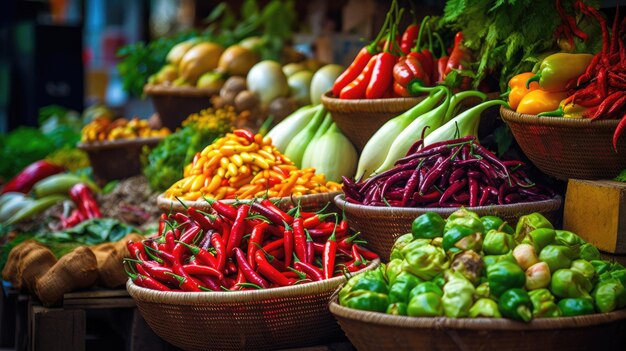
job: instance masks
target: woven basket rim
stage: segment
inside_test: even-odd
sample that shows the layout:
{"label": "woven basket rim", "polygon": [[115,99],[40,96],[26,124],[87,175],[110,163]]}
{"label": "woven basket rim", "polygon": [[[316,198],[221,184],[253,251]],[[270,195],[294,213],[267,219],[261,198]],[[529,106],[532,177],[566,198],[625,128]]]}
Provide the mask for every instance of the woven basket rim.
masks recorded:
{"label": "woven basket rim", "polygon": [[332,96],[332,91],[328,91],[321,96],[321,103],[330,111],[354,111],[356,107],[368,107],[379,112],[403,112],[425,99],[425,96],[392,98],[368,99],[340,99]]}
{"label": "woven basket rim", "polygon": [[[392,214],[399,215],[413,215],[417,213],[429,212],[444,213],[451,213],[461,208],[437,208],[415,207],[390,207],[370,206],[351,203],[345,200],[345,194],[341,194],[336,196],[334,200],[337,207],[340,209],[346,208],[352,212],[358,211],[367,214],[387,217]],[[561,196],[557,194],[554,198],[546,200],[502,205],[479,206],[473,207],[464,207],[470,211],[489,211],[498,210],[498,212],[528,211],[528,210],[541,207],[558,209],[561,205],[563,200]]]}
{"label": "woven basket rim", "polygon": [[210,97],[214,95],[219,94],[219,89],[200,88],[188,86],[155,85],[151,84],[146,84],[143,89],[144,93],[149,96],[170,96],[193,97]]}
{"label": "woven basket rim", "polygon": [[527,323],[512,320],[504,318],[461,318],[439,317],[420,317],[398,316],[377,312],[365,311],[353,309],[342,306],[337,303],[337,293],[330,298],[329,307],[330,311],[334,316],[376,325],[389,327],[419,329],[451,329],[474,330],[510,330],[521,331],[554,329],[577,328],[605,324],[620,320],[626,319],[626,308],[608,313],[599,313],[588,315],[569,317],[543,318],[534,319]]}
{"label": "woven basket rim", "polygon": [[[158,303],[173,305],[197,305],[217,303],[241,303],[261,301],[263,300],[295,297],[333,290],[347,279],[343,276],[338,276],[330,279],[298,285],[257,290],[236,291],[204,292],[159,291],[141,287],[134,284],[129,277],[126,284],[127,290],[133,299]],[[362,269],[352,274],[355,275],[378,267],[381,263],[380,259],[375,259]]]}
{"label": "woven basket rim", "polygon": [[590,128],[615,129],[620,120],[599,120],[581,119],[557,117],[541,117],[537,115],[523,114],[517,112],[503,106],[500,106],[500,113],[503,120],[507,122],[510,121],[523,124],[534,125],[544,125],[577,128]]}
{"label": "woven basket rim", "polygon": [[142,137],[138,138],[128,139],[111,140],[88,142],[79,142],[76,147],[85,151],[97,151],[103,149],[121,148],[132,147],[140,147],[144,145],[155,145],[165,138],[163,137]]}
{"label": "woven basket rim", "polygon": [[[294,196],[268,198],[273,201],[279,200],[280,202],[285,201],[291,200],[292,204],[297,204],[298,200],[303,198],[307,200],[315,199],[316,197],[323,198],[329,197],[328,202],[333,202],[336,196],[342,194],[342,192],[330,192],[326,193],[310,194],[298,197]],[[182,206],[177,200],[173,200],[169,199],[165,196],[165,193],[162,193],[157,196],[157,206],[162,209],[169,208],[180,210]],[[183,201],[185,205],[194,207],[205,206],[209,203],[203,199],[199,200],[191,201]],[[232,199],[222,199],[218,201],[226,203],[233,203],[238,200]],[[242,199],[239,201],[250,201],[254,199]]]}

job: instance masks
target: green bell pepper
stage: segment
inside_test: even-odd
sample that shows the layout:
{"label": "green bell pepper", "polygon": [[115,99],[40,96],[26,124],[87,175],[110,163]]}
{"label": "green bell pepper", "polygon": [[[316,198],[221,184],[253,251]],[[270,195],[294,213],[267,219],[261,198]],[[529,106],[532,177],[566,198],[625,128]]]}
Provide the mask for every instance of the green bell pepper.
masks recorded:
{"label": "green bell pepper", "polygon": [[513,288],[506,291],[500,296],[498,304],[499,309],[502,315],[509,318],[526,322],[530,321],[532,318],[532,310],[533,306],[529,296],[525,290],[517,288]]}
{"label": "green bell pepper", "polygon": [[535,290],[529,292],[529,296],[533,307],[533,314],[532,312],[534,318],[545,318],[560,317],[562,314],[561,310],[555,302],[555,298],[552,294],[548,289],[543,288]]}
{"label": "green bell pepper", "polygon": [[[454,226],[459,225],[464,225],[477,230],[478,231],[484,231],[484,227],[480,221],[480,217],[474,212],[470,211],[465,208],[460,208],[462,209],[457,210],[448,216],[446,224],[444,227],[444,232]],[[477,225],[474,221],[466,222],[467,219],[476,220],[481,223]],[[469,225],[465,224],[467,223],[472,223]],[[479,226],[475,228],[474,226]]]}
{"label": "green bell pepper", "polygon": [[389,305],[388,306],[386,312],[388,314],[402,316],[407,316],[407,309],[408,307],[406,303],[398,302],[400,303],[393,303]]}
{"label": "green bell pepper", "polygon": [[492,265],[487,268],[487,277],[491,294],[498,297],[504,293],[504,292],[513,288],[520,288],[524,287],[525,281],[525,276],[524,272],[517,264],[506,261],[502,261]]}
{"label": "green bell pepper", "polygon": [[485,232],[489,232],[490,230],[494,230],[504,232],[510,234],[514,234],[514,230],[508,223],[504,221],[500,218],[495,216],[484,216],[480,218],[480,220],[484,227]]}
{"label": "green bell pepper", "polygon": [[484,239],[482,247],[483,251],[486,255],[502,255],[507,253],[511,251],[515,246],[515,242],[513,236],[504,232],[494,230],[490,230],[486,235]]}
{"label": "green bell pepper", "polygon": [[626,289],[619,280],[612,278],[598,283],[592,294],[595,304],[599,312],[606,313],[616,309],[620,309],[626,306]]}
{"label": "green bell pepper", "polygon": [[522,242],[532,244],[535,248],[536,252],[540,252],[545,246],[550,245],[555,243],[556,236],[556,232],[554,229],[546,228],[540,228],[532,231],[524,238]]}
{"label": "green bell pepper", "polygon": [[421,283],[420,279],[410,273],[406,272],[401,272],[396,278],[393,284],[390,285],[389,290],[388,297],[389,295],[389,301],[391,304],[399,302],[408,303],[409,301],[409,294],[414,287]]}
{"label": "green bell pepper", "polygon": [[550,268],[551,274],[560,269],[569,268],[574,257],[573,251],[569,247],[558,245],[548,245],[542,249],[539,255],[539,260],[547,263]]}
{"label": "green bell pepper", "polygon": [[498,305],[495,301],[488,298],[479,298],[473,305],[470,309],[469,313],[469,317],[474,318],[480,317],[487,318],[501,318],[502,316],[499,310]]}
{"label": "green bell pepper", "polygon": [[445,272],[442,272],[434,277],[429,281],[435,283],[438,287],[442,289],[446,282],[444,275]]}
{"label": "green bell pepper", "polygon": [[563,298],[578,298],[582,297],[586,298],[590,297],[589,293],[592,288],[591,282],[580,273],[570,269],[560,269],[553,273],[550,285],[550,290],[556,297]]}
{"label": "green bell pepper", "polygon": [[453,256],[452,262],[450,266],[451,270],[461,273],[465,277],[475,285],[478,281],[480,276],[481,276],[484,269],[484,265],[481,256],[472,250],[465,250]]}
{"label": "green bell pepper", "polygon": [[621,283],[625,288],[626,286],[626,269],[621,269],[623,270],[618,270],[610,272],[611,277],[616,279],[621,282]]}
{"label": "green bell pepper", "polygon": [[430,245],[431,240],[429,239],[414,239],[414,240],[402,248],[401,252],[400,250],[402,260],[403,259],[406,258],[407,253],[411,252],[417,248],[428,245]]}
{"label": "green bell pepper", "polygon": [[490,296],[489,282],[484,282],[480,284],[475,288],[475,297],[476,299],[485,298],[489,298]]}
{"label": "green bell pepper", "polygon": [[591,314],[595,313],[594,305],[591,299],[585,298],[566,298],[558,301],[558,306],[562,312],[562,315],[565,317],[577,316]]}
{"label": "green bell pepper", "polygon": [[431,281],[427,281],[429,282],[423,282],[414,287],[409,294],[409,300],[410,300],[417,295],[429,292],[435,293],[441,297],[443,296],[443,290],[438,285]]}
{"label": "green bell pepper", "polygon": [[449,267],[449,263],[443,249],[430,245],[425,245],[416,248],[405,254],[405,259],[402,266],[402,270],[408,272],[425,281],[431,280],[434,277],[445,270]]}
{"label": "green bell pepper", "polygon": [[561,245],[569,247],[580,245],[584,244],[586,242],[576,234],[570,231],[562,230],[555,230],[556,234],[555,240],[557,245]]}
{"label": "green bell pepper", "polygon": [[501,255],[491,255],[483,256],[483,262],[485,266],[485,267],[489,267],[495,263],[503,261],[506,261],[517,264],[517,262],[515,258],[512,254],[512,252],[509,252],[509,253]]}
{"label": "green bell pepper", "polygon": [[443,295],[442,299],[445,316],[450,317],[465,317],[469,315],[469,310],[473,304],[474,286],[462,275],[460,273],[448,271],[446,274],[447,278],[447,282],[443,288],[444,295]]}
{"label": "green bell pepper", "polygon": [[387,295],[385,294],[369,291],[361,290],[357,290],[349,293],[345,301],[345,306],[350,308],[369,311],[382,312],[386,312],[389,304],[389,300]]}
{"label": "green bell pepper", "polygon": [[386,266],[386,275],[389,285],[392,285],[395,281],[396,277],[402,272],[402,266],[404,262],[403,259],[392,259]]}
{"label": "green bell pepper", "polygon": [[426,212],[415,219],[412,223],[412,234],[415,239],[423,238],[430,239],[443,236],[443,232],[445,224],[444,219],[438,214],[434,212]]}
{"label": "green bell pepper", "polygon": [[432,238],[431,245],[438,247],[443,247],[443,237],[438,237],[433,239]]}
{"label": "green bell pepper", "polygon": [[482,245],[482,233],[476,231],[472,228],[464,226],[457,225],[445,231],[442,244],[443,249],[447,252],[454,248],[456,251],[465,250],[481,251]]}
{"label": "green bell pepper", "polygon": [[570,268],[571,269],[580,273],[591,282],[593,283],[594,282],[596,278],[596,274],[594,266],[588,261],[583,259],[579,259],[573,261]]}
{"label": "green bell pepper", "polygon": [[588,261],[594,260],[598,260],[601,258],[599,250],[593,245],[589,243],[584,243],[586,244],[581,245],[579,250],[579,254],[580,258],[585,260]]}
{"label": "green bell pepper", "polygon": [[401,236],[396,239],[392,248],[390,255],[390,260],[392,260],[398,258],[403,259],[403,257],[401,253],[403,248],[413,241],[414,239],[412,234],[408,233]]}
{"label": "green bell pepper", "polygon": [[424,292],[426,293],[419,294],[413,297],[408,304],[407,313],[409,316],[418,317],[429,317],[442,316],[444,311],[442,303],[442,298],[434,292]]}
{"label": "green bell pepper", "polygon": [[534,213],[520,217],[518,222],[516,226],[515,234],[514,238],[517,243],[521,243],[524,238],[531,232],[537,229],[542,228],[555,229],[552,225],[544,216],[539,213]]}

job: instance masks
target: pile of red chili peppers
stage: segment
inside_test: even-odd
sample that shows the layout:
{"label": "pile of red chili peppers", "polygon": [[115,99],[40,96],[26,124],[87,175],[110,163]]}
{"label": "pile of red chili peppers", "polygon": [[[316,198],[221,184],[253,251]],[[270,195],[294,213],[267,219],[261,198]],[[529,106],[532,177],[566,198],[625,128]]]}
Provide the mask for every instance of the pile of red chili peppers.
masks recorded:
{"label": "pile of red chili peppers", "polygon": [[347,201],[359,204],[375,206],[410,207],[441,207],[482,206],[546,200],[556,196],[551,190],[532,183],[521,168],[525,164],[520,161],[501,161],[491,152],[476,142],[475,137],[469,136],[462,138],[435,143],[420,149],[421,141],[416,143],[403,159],[398,160],[395,167],[359,183],[343,177],[344,189]]}
{"label": "pile of red chili peppers", "polygon": [[583,116],[590,116],[591,120],[620,118],[621,120],[616,129],[613,136],[613,147],[617,150],[617,141],[626,128],[626,117],[625,113],[626,101],[626,49],[624,45],[624,35],[626,35],[626,18],[619,23],[619,7],[616,14],[612,29],[610,34],[606,20],[599,11],[577,0],[574,7],[579,11],[596,19],[600,24],[602,31],[602,50],[594,56],[585,73],[578,78],[576,91],[565,100],[564,104],[577,104],[589,110]]}
{"label": "pile of red chili peppers", "polygon": [[364,268],[368,262],[377,258],[376,254],[360,245],[358,234],[350,235],[346,220],[340,220],[336,213],[319,213],[302,211],[298,206],[287,212],[283,211],[267,198],[233,205],[211,200],[212,213],[205,213],[188,206],[186,213],[162,214],[159,232],[151,238],[138,242],[129,241],[128,246],[131,258],[126,260],[133,272],[126,270],[135,284],[148,288],[165,291],[207,291],[259,289],[286,286],[327,279]]}
{"label": "pile of red chili peppers", "polygon": [[[398,8],[396,1],[393,1],[383,26],[375,40],[361,49],[349,67],[336,80],[332,89],[333,95],[342,99],[370,99],[415,96],[423,93],[422,87],[432,86],[443,81],[450,72],[463,69],[463,63],[469,59],[468,52],[463,45],[463,36],[461,32],[456,34],[454,47],[446,51],[442,38],[436,33],[432,33],[428,27],[429,17],[424,18],[420,26],[416,23],[409,25],[401,36],[397,29],[402,13]],[[433,50],[433,36],[437,37],[441,50],[440,58],[435,57]],[[425,32],[428,36],[428,48],[422,48],[422,40]],[[469,82],[466,78],[463,82],[469,88]]]}

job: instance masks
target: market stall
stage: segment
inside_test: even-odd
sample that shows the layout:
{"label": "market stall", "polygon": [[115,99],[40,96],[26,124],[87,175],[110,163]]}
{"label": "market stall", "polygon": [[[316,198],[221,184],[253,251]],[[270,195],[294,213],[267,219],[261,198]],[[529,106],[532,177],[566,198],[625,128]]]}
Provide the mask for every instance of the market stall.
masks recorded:
{"label": "market stall", "polygon": [[[599,6],[595,1],[447,1],[438,13],[420,12],[423,2],[397,0],[377,4],[384,14],[345,66],[318,60],[293,42],[297,16],[293,1],[274,0],[262,6],[251,0],[233,9],[227,1],[212,8],[203,31],[191,31],[121,48],[119,68],[127,91],[141,92],[155,114],[131,118],[101,105],[78,113],[54,106],[42,110],[37,127],[21,127],[1,137],[3,161],[0,201],[1,264],[3,284],[0,342],[18,350],[108,348],[177,350],[395,349],[472,350],[476,349],[549,350],[622,349],[626,342],[626,237],[624,194],[626,190],[626,48],[626,21],[619,10]],[[87,346],[94,323],[105,315],[120,321],[108,324],[120,342]]]}

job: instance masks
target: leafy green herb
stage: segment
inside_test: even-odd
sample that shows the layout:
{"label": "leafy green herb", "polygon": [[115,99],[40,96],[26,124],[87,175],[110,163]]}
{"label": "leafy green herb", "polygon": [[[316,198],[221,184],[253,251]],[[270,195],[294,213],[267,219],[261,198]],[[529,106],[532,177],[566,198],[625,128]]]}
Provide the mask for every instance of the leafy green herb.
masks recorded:
{"label": "leafy green herb", "polygon": [[113,242],[121,239],[128,234],[134,232],[139,232],[137,229],[112,218],[95,218],[80,223],[76,226],[60,232],[43,234],[46,238],[47,243],[51,241],[57,243],[78,243],[88,245],[94,245],[106,242]]}
{"label": "leafy green herb", "polygon": [[626,182],[626,169],[622,170],[614,179],[616,181],[622,182]]}

